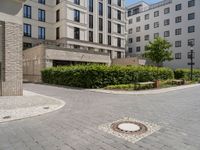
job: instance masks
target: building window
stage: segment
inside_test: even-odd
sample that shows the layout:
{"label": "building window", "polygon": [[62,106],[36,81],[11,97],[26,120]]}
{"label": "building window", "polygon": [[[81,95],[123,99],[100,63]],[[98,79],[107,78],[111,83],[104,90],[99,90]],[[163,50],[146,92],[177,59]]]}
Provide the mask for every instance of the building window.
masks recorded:
{"label": "building window", "polygon": [[159,33],[154,33],[154,39],[158,37],[159,37]]}
{"label": "building window", "polygon": [[108,21],[108,33],[111,33],[112,30],[110,29],[112,28],[111,25],[111,21]]}
{"label": "building window", "polygon": [[133,41],[132,37],[131,39],[130,37],[128,40],[129,43],[132,43]]}
{"label": "building window", "polygon": [[145,38],[144,36],[145,41],[149,41],[150,38],[149,35],[145,35]]}
{"label": "building window", "polygon": [[154,28],[158,28],[159,26],[159,22],[154,22]]}
{"label": "building window", "polygon": [[102,44],[103,44],[103,34],[101,33],[99,33],[99,43]]}
{"label": "building window", "polygon": [[108,17],[110,20],[112,16],[111,13],[111,8],[112,7],[108,6]]}
{"label": "building window", "polygon": [[137,18],[136,16],[136,22],[140,22],[141,19],[139,15]]}
{"label": "building window", "polygon": [[24,29],[24,36],[29,37],[33,36],[32,35],[32,28],[30,24],[24,24],[23,31]]}
{"label": "building window", "polygon": [[175,53],[175,59],[181,59],[181,53]]}
{"label": "building window", "polygon": [[38,0],[38,3],[46,5],[45,4],[45,0]]}
{"label": "building window", "polygon": [[188,33],[192,33],[195,32],[195,26],[189,26],[188,29]]}
{"label": "building window", "polygon": [[120,47],[121,47],[121,38],[117,38],[117,46]]}
{"label": "building window", "polygon": [[76,27],[74,27],[74,39],[75,39],[79,40],[80,38],[80,29]]}
{"label": "building window", "polygon": [[180,28],[175,30],[175,35],[181,35],[182,33],[182,29]]}
{"label": "building window", "polygon": [[38,39],[41,39],[45,40],[45,34],[46,36],[45,29],[44,27],[43,27],[38,27]]}
{"label": "building window", "polygon": [[188,46],[194,46],[195,44],[195,39],[189,39],[188,42]]}
{"label": "building window", "polygon": [[133,33],[133,29],[132,28],[128,30],[128,34],[132,34]]}
{"label": "building window", "polygon": [[60,39],[60,28],[58,26],[56,29],[56,39]]}
{"label": "building window", "polygon": [[178,4],[175,6],[175,10],[178,11],[182,9],[182,4]]}
{"label": "building window", "polygon": [[30,18],[31,19],[32,14],[32,10],[31,6],[25,5],[24,4],[23,15],[25,18]]}
{"label": "building window", "polygon": [[121,25],[119,24],[117,24],[117,31],[120,35],[121,33]]}
{"label": "building window", "polygon": [[60,10],[57,10],[56,13],[56,22],[59,22],[60,20]]}
{"label": "building window", "polygon": [[136,52],[140,52],[141,51],[141,47],[139,46],[136,47]]}
{"label": "building window", "polygon": [[60,0],[56,0],[56,4],[57,6],[60,2]]}
{"label": "building window", "polygon": [[136,28],[136,32],[140,32],[141,31],[141,27],[139,26],[137,27]]}
{"label": "building window", "polygon": [[132,21],[134,20],[130,19],[129,20],[129,24],[132,24]]}
{"label": "building window", "polygon": [[89,15],[89,28],[93,29],[93,15]]}
{"label": "building window", "polygon": [[170,8],[169,7],[164,9],[164,14],[166,14],[170,13]]}
{"label": "building window", "polygon": [[140,36],[136,37],[136,42],[140,42],[141,40]]}
{"label": "building window", "polygon": [[74,10],[74,21],[79,22],[80,22],[80,11],[78,10]]}
{"label": "building window", "polygon": [[132,51],[132,48],[128,48],[128,52],[131,53],[132,53],[133,49]]}
{"label": "building window", "polygon": [[32,48],[32,43],[23,43],[23,50],[30,49],[28,48]]}
{"label": "building window", "polygon": [[108,45],[111,45],[111,37],[112,36],[108,35]]}
{"label": "building window", "polygon": [[189,0],[188,3],[188,7],[192,7],[195,6],[195,0]]}
{"label": "building window", "polygon": [[155,11],[154,13],[154,17],[158,17],[159,15],[159,11]]}
{"label": "building window", "polygon": [[121,58],[121,52],[117,52],[117,58]]}
{"label": "building window", "polygon": [[188,14],[188,20],[192,20],[195,19],[195,13],[192,13]]}
{"label": "building window", "polygon": [[99,15],[102,16],[103,16],[103,5],[100,1],[99,3]]}
{"label": "building window", "polygon": [[117,19],[120,20],[121,20],[121,11],[117,10]]}
{"label": "building window", "polygon": [[121,0],[117,0],[117,5],[121,7],[122,5]]}
{"label": "building window", "polygon": [[149,30],[150,26],[151,25],[147,24],[145,26],[145,30]]}
{"label": "building window", "polygon": [[164,37],[169,37],[170,35],[170,31],[165,31],[164,33]]}
{"label": "building window", "polygon": [[175,18],[175,23],[179,23],[182,22],[182,18],[183,17],[179,16]]}
{"label": "building window", "polygon": [[93,42],[93,32],[91,31],[89,31],[89,41],[92,42]]}
{"label": "building window", "polygon": [[74,4],[79,5],[80,5],[80,0],[74,0]]}
{"label": "building window", "polygon": [[38,20],[44,22],[45,22],[45,17],[46,19],[45,14],[46,16],[45,11],[46,10],[39,9],[38,10]]}
{"label": "building window", "polygon": [[111,5],[112,4],[112,0],[108,0],[108,4]]}
{"label": "building window", "polygon": [[145,20],[148,20],[149,18],[149,14],[145,14]]}
{"label": "building window", "polygon": [[101,18],[99,18],[99,31],[103,31],[103,19]]}
{"label": "building window", "polygon": [[175,41],[175,47],[181,47],[181,41]]}
{"label": "building window", "polygon": [[93,12],[93,0],[89,0],[88,5],[89,3],[89,12]]}
{"label": "building window", "polygon": [[164,26],[170,25],[170,19],[165,19],[164,22]]}

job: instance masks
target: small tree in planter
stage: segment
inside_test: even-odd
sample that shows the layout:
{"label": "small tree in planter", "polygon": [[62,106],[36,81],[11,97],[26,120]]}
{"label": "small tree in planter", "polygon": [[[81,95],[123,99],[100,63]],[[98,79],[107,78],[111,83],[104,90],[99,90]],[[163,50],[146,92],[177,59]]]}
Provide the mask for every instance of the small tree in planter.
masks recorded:
{"label": "small tree in planter", "polygon": [[170,61],[173,60],[172,53],[173,52],[168,50],[173,46],[168,42],[168,41],[160,37],[158,37],[152,42],[150,41],[148,45],[146,45],[145,53],[142,55],[146,58],[150,60],[154,63],[155,63],[157,68],[156,87],[157,89],[159,86],[159,72],[158,68],[161,67],[161,64],[166,61]]}

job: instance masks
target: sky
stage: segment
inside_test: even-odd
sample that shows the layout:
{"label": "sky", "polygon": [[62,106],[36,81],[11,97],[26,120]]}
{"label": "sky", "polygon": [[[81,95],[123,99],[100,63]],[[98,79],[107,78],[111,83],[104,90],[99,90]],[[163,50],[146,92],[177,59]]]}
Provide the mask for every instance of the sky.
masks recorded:
{"label": "sky", "polygon": [[[126,4],[127,5],[128,5],[139,2],[139,1],[143,1],[141,0],[125,0]],[[162,0],[142,0],[144,1],[151,4],[151,3],[155,3],[160,1]]]}

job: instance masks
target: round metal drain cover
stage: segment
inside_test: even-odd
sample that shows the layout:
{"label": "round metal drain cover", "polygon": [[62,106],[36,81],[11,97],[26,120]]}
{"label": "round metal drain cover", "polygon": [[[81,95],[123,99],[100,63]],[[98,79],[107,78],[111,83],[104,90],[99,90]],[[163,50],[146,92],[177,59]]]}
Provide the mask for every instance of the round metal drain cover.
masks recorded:
{"label": "round metal drain cover", "polygon": [[117,132],[129,134],[140,134],[144,133],[148,130],[146,126],[141,123],[132,121],[122,121],[114,123],[111,126],[112,129]]}

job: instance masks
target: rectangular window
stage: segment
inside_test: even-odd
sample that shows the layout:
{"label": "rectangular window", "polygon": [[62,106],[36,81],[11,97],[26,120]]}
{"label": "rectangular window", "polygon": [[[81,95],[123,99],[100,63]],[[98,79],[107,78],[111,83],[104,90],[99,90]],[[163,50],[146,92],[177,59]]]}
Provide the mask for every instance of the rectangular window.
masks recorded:
{"label": "rectangular window", "polygon": [[141,27],[139,26],[137,27],[136,28],[136,32],[140,32],[141,31]]}
{"label": "rectangular window", "polygon": [[24,36],[29,37],[33,36],[32,35],[32,26],[29,24],[24,24],[23,28],[24,34]]}
{"label": "rectangular window", "polygon": [[38,20],[44,22],[45,22],[45,21],[46,15],[45,17],[46,13],[45,15],[45,10],[39,9],[38,10]]}
{"label": "rectangular window", "polygon": [[181,47],[181,41],[175,41],[175,47]]}
{"label": "rectangular window", "polygon": [[188,20],[194,20],[195,18],[195,13],[192,13],[188,14]]}
{"label": "rectangular window", "polygon": [[80,5],[80,0],[74,0],[74,4],[79,5]]}
{"label": "rectangular window", "polygon": [[46,37],[45,28],[44,27],[38,27],[38,39],[43,39],[44,41]]}
{"label": "rectangular window", "polygon": [[182,22],[182,18],[183,17],[179,16],[175,18],[175,23],[179,23]]}
{"label": "rectangular window", "polygon": [[38,0],[38,3],[46,5],[45,4],[45,0]]}
{"label": "rectangular window", "polygon": [[170,8],[169,7],[164,9],[164,14],[166,14],[170,13]]}
{"label": "rectangular window", "polygon": [[111,8],[112,7],[108,6],[108,17],[110,20],[112,16],[111,13]]}
{"label": "rectangular window", "polygon": [[110,29],[112,28],[111,25],[111,21],[108,21],[108,33],[111,33],[112,30]]}
{"label": "rectangular window", "polygon": [[117,38],[117,46],[120,47],[121,47],[121,38]]}
{"label": "rectangular window", "polygon": [[111,37],[112,36],[108,35],[108,45],[111,45]]}
{"label": "rectangular window", "polygon": [[93,12],[93,0],[89,0],[88,5],[89,3],[89,12]]}
{"label": "rectangular window", "polygon": [[56,22],[59,22],[60,20],[60,10],[57,10],[56,13]]}
{"label": "rectangular window", "polygon": [[150,38],[149,35],[145,35],[145,38],[144,36],[145,41],[149,41]]}
{"label": "rectangular window", "polygon": [[164,26],[170,25],[170,19],[165,19],[164,22]]}
{"label": "rectangular window", "polygon": [[120,20],[121,20],[121,11],[117,10],[117,19]]}
{"label": "rectangular window", "polygon": [[133,41],[132,37],[131,39],[130,37],[128,40],[129,43],[132,43]]}
{"label": "rectangular window", "polygon": [[99,43],[102,44],[103,44],[103,34],[101,33],[99,33]]}
{"label": "rectangular window", "polygon": [[175,35],[181,35],[182,33],[182,29],[180,28],[175,30]]}
{"label": "rectangular window", "polygon": [[56,4],[57,6],[60,2],[60,0],[56,0]]}
{"label": "rectangular window", "polygon": [[188,33],[192,33],[195,32],[195,26],[189,26],[188,29]]}
{"label": "rectangular window", "polygon": [[140,52],[141,51],[141,47],[139,46],[136,47],[136,52]]}
{"label": "rectangular window", "polygon": [[158,17],[159,15],[159,11],[155,11],[154,13],[154,17]]}
{"label": "rectangular window", "polygon": [[195,6],[195,0],[189,0],[188,3],[188,7],[192,7]]}
{"label": "rectangular window", "polygon": [[136,16],[136,22],[140,22],[141,19],[139,15],[137,18]]}
{"label": "rectangular window", "polygon": [[158,28],[159,26],[159,22],[154,22],[154,28]]}
{"label": "rectangular window", "polygon": [[91,31],[89,31],[89,41],[92,42],[93,42],[93,32]]}
{"label": "rectangular window", "polygon": [[108,4],[111,5],[112,4],[112,0],[108,0]]}
{"label": "rectangular window", "polygon": [[76,27],[74,27],[74,39],[80,40],[80,29]]}
{"label": "rectangular window", "polygon": [[121,0],[117,0],[117,5],[121,7],[122,5]]}
{"label": "rectangular window", "polygon": [[56,39],[60,39],[60,28],[58,26],[56,29]]}
{"label": "rectangular window", "polygon": [[99,18],[99,31],[103,31],[103,19],[101,18]]}
{"label": "rectangular window", "polygon": [[132,21],[134,20],[130,19],[129,20],[129,24],[132,24]]}
{"label": "rectangular window", "polygon": [[74,10],[74,21],[79,22],[80,22],[80,11],[78,10]]}
{"label": "rectangular window", "polygon": [[149,30],[150,26],[151,25],[147,24],[145,26],[145,30]]}
{"label": "rectangular window", "polygon": [[100,1],[99,4],[99,16],[103,16],[103,5]]}
{"label": "rectangular window", "polygon": [[121,58],[121,52],[117,52],[117,58]]}
{"label": "rectangular window", "polygon": [[133,29],[129,29],[128,32],[128,34],[132,34],[133,33]]}
{"label": "rectangular window", "polygon": [[140,36],[136,37],[136,42],[140,42],[141,40]]}
{"label": "rectangular window", "polygon": [[159,33],[154,33],[154,39],[158,37],[159,37]]}
{"label": "rectangular window", "polygon": [[175,59],[181,59],[181,53],[175,53]]}
{"label": "rectangular window", "polygon": [[175,10],[178,11],[182,9],[182,4],[178,4],[175,6]]}
{"label": "rectangular window", "polygon": [[117,24],[117,33],[121,34],[121,25],[119,24]]}
{"label": "rectangular window", "polygon": [[164,33],[164,37],[169,37],[170,35],[170,31],[165,31]]}
{"label": "rectangular window", "polygon": [[149,18],[149,14],[145,14],[145,20],[148,20]]}
{"label": "rectangular window", "polygon": [[128,48],[128,52],[131,53],[132,53],[133,49],[132,51],[132,48]]}
{"label": "rectangular window", "polygon": [[195,44],[195,39],[189,39],[188,42],[188,46],[194,46]]}
{"label": "rectangular window", "polygon": [[23,13],[24,18],[30,18],[31,20],[32,14],[32,10],[31,6],[25,5],[24,4]]}
{"label": "rectangular window", "polygon": [[93,15],[89,15],[89,28],[93,29]]}

